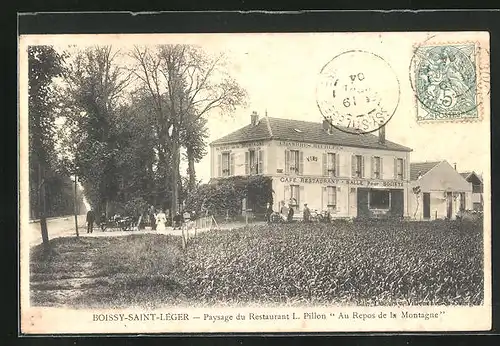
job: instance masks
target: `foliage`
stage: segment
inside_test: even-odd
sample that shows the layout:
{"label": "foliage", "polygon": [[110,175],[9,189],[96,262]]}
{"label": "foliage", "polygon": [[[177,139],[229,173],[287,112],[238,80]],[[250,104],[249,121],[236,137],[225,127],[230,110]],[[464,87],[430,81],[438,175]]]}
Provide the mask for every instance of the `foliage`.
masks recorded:
{"label": "foliage", "polygon": [[[28,89],[29,102],[28,107],[29,143],[30,217],[34,219],[39,217],[42,210],[47,217],[72,214],[74,207],[74,194],[68,173],[61,170],[61,164],[56,153],[56,131],[57,105],[59,101],[59,95],[55,86],[55,80],[63,74],[63,66],[66,56],[58,52],[51,46],[28,46],[28,78],[29,82]],[[79,195],[77,201],[81,205],[83,196]]]}
{"label": "foliage", "polygon": [[185,147],[187,151],[190,177],[189,181],[190,189],[194,189],[195,181],[194,163],[204,154],[206,124],[202,119],[215,110],[225,113],[234,111],[236,107],[243,104],[246,97],[246,93],[235,80],[229,77],[225,71],[222,56],[213,58],[209,56],[198,47],[191,45],[158,45],[153,48],[147,47],[135,46],[130,55],[137,65],[132,71],[140,84],[141,90],[145,92],[150,100],[158,136],[159,160],[172,167],[168,177],[171,190],[171,212],[177,211],[181,187],[181,177],[179,172],[181,147]]}
{"label": "foliage", "polygon": [[185,285],[193,289],[188,291],[194,300],[212,303],[234,299],[240,302],[283,302],[287,300],[319,304],[398,305],[436,305],[443,304],[480,305],[483,298],[483,266],[482,225],[457,223],[401,223],[381,222],[368,225],[343,223],[336,225],[315,224],[314,226],[301,224],[256,227],[217,233],[203,233],[189,250],[183,268],[189,278]]}
{"label": "foliage", "polygon": [[143,214],[147,209],[149,205],[150,204],[141,197],[137,197],[132,199],[125,203],[124,208],[126,215],[133,216],[139,216]]}
{"label": "foliage", "polygon": [[252,176],[236,176],[220,179],[216,179],[209,184],[200,185],[188,195],[186,202],[187,209],[203,214],[207,212],[213,215],[226,215],[235,216],[241,214],[242,201],[245,197],[247,200],[247,206],[249,206],[257,213],[264,213],[267,203],[272,203],[272,182],[271,178],[259,175]]}
{"label": "foliage", "polygon": [[120,164],[127,160],[130,141],[127,135],[130,127],[135,125],[127,113],[128,109],[124,100],[124,91],[128,84],[130,79],[126,72],[115,61],[119,52],[114,50],[109,46],[88,47],[76,52],[65,66],[66,98],[61,107],[61,115],[66,121],[65,131],[61,135],[66,151],[70,155],[65,158],[70,164],[79,177],[89,200],[94,209],[99,209],[108,201],[115,201],[119,199],[120,183],[124,179],[118,175],[122,168]]}
{"label": "foliage", "polygon": [[[394,306],[409,305],[481,305],[483,301],[483,232],[482,223],[438,222],[380,222],[368,224],[359,223],[304,224],[256,226],[224,231],[212,231],[200,234],[185,252],[181,251],[180,236],[153,234],[139,234],[122,237],[76,238],[60,238],[50,241],[57,253],[49,260],[44,257],[40,245],[34,248],[30,257],[31,295],[34,304],[97,307],[166,306],[208,306],[212,304],[304,305]],[[61,290],[72,290],[71,297],[61,294]]]}
{"label": "foliage", "polygon": [[[207,117],[216,110],[228,114],[245,101],[246,93],[225,71],[222,56],[211,57],[198,47],[190,45],[158,45],[153,47],[135,47],[131,50],[119,51],[110,46],[68,47],[58,65],[57,75],[62,75],[58,90],[58,98],[50,97],[53,112],[46,111],[50,124],[56,119],[62,124],[56,132],[53,127],[43,126],[50,131],[39,137],[48,142],[45,158],[61,157],[57,174],[68,175],[77,175],[91,206],[99,212],[115,208],[122,209],[129,201],[140,198],[159,207],[175,209],[178,202],[182,202],[188,191],[196,187],[196,174],[194,165],[206,155]],[[188,161],[188,180],[183,181],[179,169],[182,158]],[[180,152],[183,147],[186,153],[185,157],[181,157]],[[54,56],[54,61],[58,54],[50,47]],[[34,71],[38,73],[44,70],[37,67]],[[32,107],[38,110],[44,107]]]}

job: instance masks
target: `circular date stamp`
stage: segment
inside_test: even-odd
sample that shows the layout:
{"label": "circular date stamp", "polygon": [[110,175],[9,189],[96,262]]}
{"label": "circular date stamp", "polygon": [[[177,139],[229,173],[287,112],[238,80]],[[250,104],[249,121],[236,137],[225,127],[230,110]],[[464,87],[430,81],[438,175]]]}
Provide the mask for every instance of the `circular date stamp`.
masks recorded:
{"label": "circular date stamp", "polygon": [[331,125],[342,131],[357,134],[374,132],[387,123],[393,116],[398,106],[400,99],[400,86],[399,81],[392,67],[382,58],[374,53],[358,50],[353,50],[339,54],[331,60],[321,69],[316,89],[316,101],[321,114],[329,121]]}

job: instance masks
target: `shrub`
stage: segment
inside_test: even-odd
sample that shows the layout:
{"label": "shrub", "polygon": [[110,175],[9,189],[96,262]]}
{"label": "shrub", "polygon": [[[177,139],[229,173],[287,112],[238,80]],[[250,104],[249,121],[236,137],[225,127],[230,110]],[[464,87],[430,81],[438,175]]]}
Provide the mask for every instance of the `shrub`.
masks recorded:
{"label": "shrub", "polygon": [[208,184],[201,185],[189,194],[186,201],[186,207],[190,210],[194,210],[199,214],[203,214],[207,211],[211,214],[217,216],[225,216],[226,213],[233,217],[241,214],[242,199],[247,198],[247,205],[251,207],[255,214],[264,214],[267,203],[272,203],[272,180],[268,177],[255,175],[257,176],[237,176],[219,179],[215,179]]}

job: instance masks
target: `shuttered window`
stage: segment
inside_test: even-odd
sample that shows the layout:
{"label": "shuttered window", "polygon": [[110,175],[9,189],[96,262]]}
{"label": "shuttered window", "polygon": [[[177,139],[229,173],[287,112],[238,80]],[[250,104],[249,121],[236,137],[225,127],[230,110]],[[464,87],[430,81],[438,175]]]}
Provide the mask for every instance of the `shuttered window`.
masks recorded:
{"label": "shuttered window", "polygon": [[323,156],[323,175],[326,176],[336,177],[339,176],[339,169],[338,154],[334,153],[324,153]]}
{"label": "shuttered window", "polygon": [[376,156],[372,158],[372,178],[375,179],[381,179],[382,177],[382,172],[381,174],[382,168],[382,160],[380,157]]}
{"label": "shuttered window", "polygon": [[223,153],[222,154],[221,171],[221,175],[224,176],[229,176],[230,174],[230,154],[229,152],[225,152]]}
{"label": "shuttered window", "polygon": [[262,150],[258,150],[257,170],[257,174],[263,174],[264,172],[264,151]]}
{"label": "shuttered window", "polygon": [[289,150],[285,151],[285,159],[286,173],[291,174],[302,174],[303,170],[303,154],[301,151],[295,150]]}
{"label": "shuttered window", "polygon": [[223,152],[219,157],[219,176],[227,176],[234,175],[235,169],[234,153],[227,152]]}
{"label": "shuttered window", "polygon": [[249,168],[250,174],[256,174],[257,172],[257,164],[256,151],[254,150],[249,150]]}
{"label": "shuttered window", "polygon": [[395,179],[400,180],[404,180],[405,178],[405,160],[401,158],[395,158],[394,162],[395,174]]}
{"label": "shuttered window", "polygon": [[337,195],[337,188],[334,186],[327,186],[327,207],[329,208],[336,209]]}
{"label": "shuttered window", "polygon": [[361,155],[353,155],[352,158],[352,177],[356,177],[360,178],[364,177],[364,157]]}

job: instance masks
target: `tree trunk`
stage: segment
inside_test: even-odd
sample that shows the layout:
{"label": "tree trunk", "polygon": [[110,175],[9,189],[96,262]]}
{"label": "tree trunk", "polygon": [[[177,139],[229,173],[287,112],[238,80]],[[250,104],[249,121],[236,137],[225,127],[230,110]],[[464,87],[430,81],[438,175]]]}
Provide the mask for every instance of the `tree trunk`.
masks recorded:
{"label": "tree trunk", "polygon": [[39,162],[38,167],[38,179],[39,183],[38,190],[39,188],[38,200],[38,204],[39,216],[41,231],[42,240],[45,250],[48,250],[50,247],[49,242],[46,215],[45,187],[43,167]]}
{"label": "tree trunk", "polygon": [[171,208],[171,215],[175,215],[178,210],[178,200],[179,190],[178,186],[179,176],[179,149],[177,141],[173,140],[172,143],[172,169],[171,176],[172,180],[171,181],[172,185]]}
{"label": "tree trunk", "polygon": [[187,148],[188,166],[188,174],[189,178],[188,183],[188,192],[190,192],[194,190],[196,184],[196,180],[195,163],[193,149],[191,148]]}
{"label": "tree trunk", "polygon": [[77,177],[75,174],[74,189],[74,219],[75,223],[76,237],[79,237],[78,222],[77,216],[78,212],[77,201]]}

